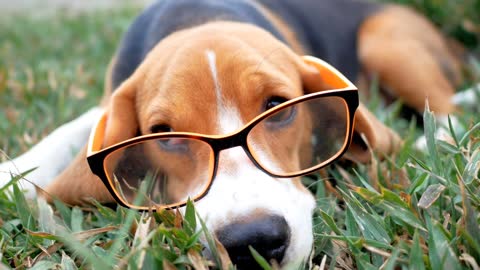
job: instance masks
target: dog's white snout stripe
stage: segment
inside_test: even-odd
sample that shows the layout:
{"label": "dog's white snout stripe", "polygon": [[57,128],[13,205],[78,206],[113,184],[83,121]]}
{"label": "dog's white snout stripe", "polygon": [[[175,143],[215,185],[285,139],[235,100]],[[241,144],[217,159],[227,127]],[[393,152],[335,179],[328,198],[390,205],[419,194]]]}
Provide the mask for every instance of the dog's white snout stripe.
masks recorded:
{"label": "dog's white snout stripe", "polygon": [[241,120],[241,116],[238,110],[231,101],[226,100],[222,94],[222,90],[219,78],[217,67],[217,60],[215,52],[212,50],[207,50],[206,55],[214,84],[216,100],[218,132],[220,134],[225,134],[230,133],[235,131],[243,126],[243,124]]}
{"label": "dog's white snout stripe", "polygon": [[215,52],[211,50],[207,50],[206,53],[211,74],[212,74],[212,78],[214,83],[216,96],[217,100],[217,105],[219,106],[223,104],[222,100],[221,89],[220,84],[218,78],[218,74],[216,64],[216,56]]}

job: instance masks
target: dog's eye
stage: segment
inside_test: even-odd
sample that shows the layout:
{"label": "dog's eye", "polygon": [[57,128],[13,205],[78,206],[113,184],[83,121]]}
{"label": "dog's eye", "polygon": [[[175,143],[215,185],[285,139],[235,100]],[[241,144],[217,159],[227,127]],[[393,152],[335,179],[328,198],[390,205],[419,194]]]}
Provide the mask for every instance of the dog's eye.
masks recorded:
{"label": "dog's eye", "polygon": [[[171,152],[182,152],[188,150],[188,145],[187,140],[180,138],[161,138],[163,139],[158,139],[158,144],[163,150]],[[161,125],[155,125],[150,128],[152,129],[150,129],[152,133],[158,133],[173,132],[173,130],[170,126],[163,124],[159,124]]]}
{"label": "dog's eye", "polygon": [[[269,127],[274,129],[275,128],[280,128],[291,123],[295,117],[296,113],[295,107],[293,106],[289,106],[278,111],[266,118],[265,120]],[[280,97],[274,97],[270,99],[269,99],[266,104],[265,106],[266,110],[270,109],[277,106],[286,101],[287,101],[287,99]]]}
{"label": "dog's eye", "polygon": [[275,96],[268,99],[265,104],[265,111],[266,111],[272,108],[277,106],[286,101],[287,101],[287,99],[282,97],[276,96]]}
{"label": "dog's eye", "polygon": [[165,151],[172,152],[179,152],[177,153],[187,152],[189,148],[189,141],[188,139],[178,138],[161,138],[163,139],[158,139],[158,144],[161,149]]}
{"label": "dog's eye", "polygon": [[173,130],[170,126],[163,124],[159,124],[161,125],[155,125],[150,128],[150,131],[153,133],[157,133],[172,132]]}

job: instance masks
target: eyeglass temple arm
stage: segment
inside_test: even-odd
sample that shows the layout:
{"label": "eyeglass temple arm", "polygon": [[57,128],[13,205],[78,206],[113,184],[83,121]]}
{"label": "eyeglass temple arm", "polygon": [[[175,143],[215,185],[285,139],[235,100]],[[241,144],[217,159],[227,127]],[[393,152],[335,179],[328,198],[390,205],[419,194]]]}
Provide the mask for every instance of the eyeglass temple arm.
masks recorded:
{"label": "eyeglass temple arm", "polygon": [[322,60],[312,56],[302,56],[303,60],[309,65],[313,66],[319,70],[321,76],[325,82],[334,87],[339,89],[348,88],[352,88],[356,89],[355,85],[351,82],[341,73],[335,68],[326,62]]}
{"label": "eyeglass temple arm", "polygon": [[102,149],[103,142],[104,140],[106,123],[107,119],[107,115],[106,111],[104,111],[101,117],[97,120],[92,129],[89,138],[87,150],[87,156],[89,156]]}

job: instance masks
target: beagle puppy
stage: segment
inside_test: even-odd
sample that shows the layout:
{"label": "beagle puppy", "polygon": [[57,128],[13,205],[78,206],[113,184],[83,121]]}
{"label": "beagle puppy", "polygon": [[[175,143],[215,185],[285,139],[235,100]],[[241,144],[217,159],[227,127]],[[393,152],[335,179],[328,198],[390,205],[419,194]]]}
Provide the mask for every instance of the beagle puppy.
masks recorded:
{"label": "beagle puppy", "polygon": [[[139,193],[151,205],[181,207],[187,198],[195,198],[197,211],[209,228],[226,247],[234,263],[241,269],[254,269],[256,264],[247,249],[250,244],[268,260],[276,260],[284,269],[298,266],[306,261],[312,249],[313,237],[311,216],[316,204],[313,197],[300,181],[300,175],[321,167],[341,156],[359,162],[369,162],[371,150],[389,156],[401,143],[400,138],[360,104],[357,109],[340,92],[356,91],[349,81],[359,84],[359,94],[368,96],[368,79],[375,73],[385,93],[401,100],[420,114],[424,109],[426,97],[436,115],[444,116],[455,111],[454,88],[460,81],[460,61],[450,50],[444,37],[423,17],[405,7],[354,0],[225,0],[164,0],[155,2],[145,9],[129,28],[109,66],[105,81],[105,97],[100,106],[59,128],[24,155],[0,165],[1,172],[20,171],[39,167],[26,176],[48,195],[74,205],[85,204],[94,199],[103,203],[117,202],[128,207],[141,208],[135,198]],[[323,102],[310,107],[305,101],[321,95]],[[72,148],[81,149],[76,157],[71,157]],[[0,179],[6,183],[9,174],[4,172]],[[87,148],[87,140],[93,125],[94,129]],[[325,61],[306,57],[302,55],[312,55]],[[30,195],[35,189],[25,186]]]}

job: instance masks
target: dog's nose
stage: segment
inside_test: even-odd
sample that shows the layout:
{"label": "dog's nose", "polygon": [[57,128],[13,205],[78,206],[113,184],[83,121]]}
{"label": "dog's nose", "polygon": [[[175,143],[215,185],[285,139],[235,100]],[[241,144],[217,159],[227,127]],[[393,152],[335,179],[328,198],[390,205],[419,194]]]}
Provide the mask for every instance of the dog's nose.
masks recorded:
{"label": "dog's nose", "polygon": [[232,261],[237,267],[237,269],[258,269],[260,267],[251,254],[249,247],[250,245],[269,262],[273,259],[280,263],[284,257],[290,238],[290,230],[286,221],[283,217],[274,215],[275,216],[263,216],[259,218],[244,220],[234,223],[225,226],[216,232],[217,237],[227,250]]}

